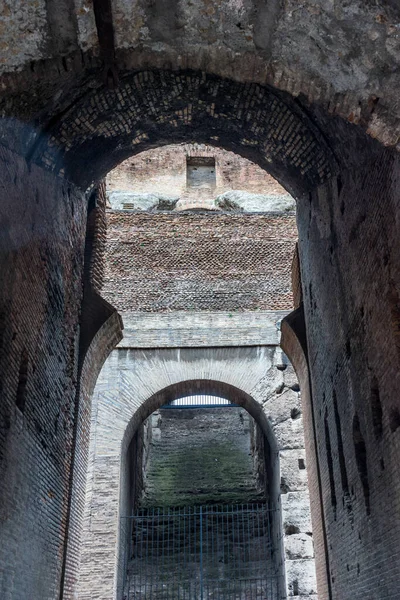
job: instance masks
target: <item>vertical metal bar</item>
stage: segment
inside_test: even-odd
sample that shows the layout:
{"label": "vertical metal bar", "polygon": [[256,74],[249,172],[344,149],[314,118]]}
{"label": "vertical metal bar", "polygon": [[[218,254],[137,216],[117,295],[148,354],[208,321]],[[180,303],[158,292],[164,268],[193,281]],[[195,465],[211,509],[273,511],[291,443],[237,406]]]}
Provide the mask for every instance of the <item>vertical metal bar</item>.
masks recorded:
{"label": "vertical metal bar", "polygon": [[[260,535],[260,524],[259,520],[260,512],[258,509],[256,513],[257,531],[257,535],[258,539],[259,549],[260,555],[261,553],[261,543],[262,543]],[[265,577],[265,591],[267,594],[267,581]],[[263,586],[264,580],[261,584],[261,586]],[[265,568],[267,568],[267,565],[265,565]],[[258,594],[257,593],[256,600],[257,600],[257,598]],[[264,570],[263,568],[263,572],[264,574]]]}
{"label": "vertical metal bar", "polygon": [[[248,569],[250,581],[249,586],[250,584],[250,600],[252,600],[253,582],[252,584],[253,578],[253,570],[252,568],[254,560],[250,561],[250,549],[252,546],[252,538],[250,530],[250,519],[253,519],[253,513],[252,511],[253,505],[251,505],[249,510],[249,504],[247,504],[247,533],[248,531],[247,537],[247,541],[249,550],[248,563],[249,566]],[[254,549],[253,555],[257,554]]]}
{"label": "vertical metal bar", "polygon": [[[177,538],[178,552],[179,558],[181,555],[181,551],[180,553],[181,545],[180,514],[180,508],[178,508],[178,520],[177,524],[175,528],[177,531]],[[181,573],[182,569],[181,565],[178,565],[178,584],[177,582],[178,588],[178,596],[177,600],[180,600],[181,580]],[[176,551],[175,538],[174,541],[174,556],[173,560],[175,564],[176,561],[176,557],[175,555]]]}
{"label": "vertical metal bar", "polygon": [[268,511],[266,511],[267,523],[266,547],[265,551],[268,558],[270,573],[270,594],[272,599],[272,593],[273,573],[274,573],[275,576],[275,568],[272,572],[272,557],[271,548],[272,544],[270,528],[270,523],[271,513],[268,509]]}
{"label": "vertical metal bar", "polygon": [[238,550],[237,555],[238,575],[238,576],[240,580],[242,576],[241,561],[241,555],[240,551],[241,547],[240,542],[240,531],[238,513],[236,509],[234,515],[235,520],[237,539],[237,546]]}
{"label": "vertical metal bar", "polygon": [[245,538],[244,533],[244,524],[245,512],[244,505],[241,505],[240,512],[238,515],[238,518],[240,526],[241,535],[242,561],[242,571],[244,578],[244,587],[246,590],[247,584],[247,578],[248,576],[246,568],[247,566],[246,559],[247,551],[247,547]]}
{"label": "vertical metal bar", "polygon": [[[151,527],[150,539],[148,539],[147,545],[146,564],[150,578],[149,593],[150,598],[152,594],[152,585],[154,574],[155,565],[154,564],[154,545],[155,541],[154,536],[154,507],[152,510],[151,519],[149,524]],[[150,518],[150,509],[148,512]]]}
{"label": "vertical metal bar", "polygon": [[[228,566],[228,571],[230,574],[231,570],[231,546],[230,542],[231,530],[229,523],[229,517],[228,510],[226,509],[222,519],[224,524],[224,516],[225,518],[227,535],[226,533],[227,543],[227,561],[224,565],[224,575],[225,573],[225,564],[229,565]],[[228,586],[228,590],[230,593],[230,582]]]}
{"label": "vertical metal bar", "polygon": [[248,551],[248,544],[246,544],[245,529],[244,521],[245,519],[245,514],[246,516],[244,505],[242,505],[241,510],[241,531],[243,539],[243,567],[244,573],[248,578],[247,569],[248,561],[245,559],[247,559]]}
{"label": "vertical metal bar", "polygon": [[[188,554],[189,566],[189,571],[190,569],[190,565],[192,549],[193,540],[193,536],[191,536],[192,516],[192,510],[189,506],[188,528],[189,540]],[[191,576],[189,581],[190,581],[189,585],[190,587],[189,596],[189,600],[191,600],[191,591],[192,583],[193,579],[194,579],[194,583],[195,585],[195,581],[196,573],[194,578]]]}
{"label": "vertical metal bar", "polygon": [[142,567],[143,569],[142,563],[140,559],[140,539],[143,535],[143,519],[139,518],[137,522],[137,527],[136,544],[135,551],[136,563],[138,571],[138,578],[137,585],[139,590],[141,590],[143,574],[142,573]]}
{"label": "vertical metal bar", "polygon": [[157,576],[155,580],[155,584],[157,584],[160,580],[160,551],[159,547],[160,541],[160,510],[158,507],[157,522],[156,532],[157,540],[157,553],[156,558]]}
{"label": "vertical metal bar", "polygon": [[183,517],[183,531],[184,557],[183,561],[184,565],[184,579],[183,596],[183,600],[186,600],[186,581],[187,575],[186,554],[186,520],[187,518],[185,514],[185,509],[183,509],[184,516]]}
{"label": "vertical metal bar", "polygon": [[200,506],[200,596],[201,600],[203,600],[203,521],[202,506]]}
{"label": "vertical metal bar", "polygon": [[[164,510],[166,511],[167,515],[166,514],[167,522],[167,535],[166,558],[166,565],[165,574],[168,573],[167,588],[166,586],[167,592],[167,598],[169,599],[170,594],[169,593],[171,585],[170,578],[171,572],[169,568],[170,560],[170,507]],[[172,575],[172,590],[173,588],[173,583],[174,579],[173,578],[173,572]]]}

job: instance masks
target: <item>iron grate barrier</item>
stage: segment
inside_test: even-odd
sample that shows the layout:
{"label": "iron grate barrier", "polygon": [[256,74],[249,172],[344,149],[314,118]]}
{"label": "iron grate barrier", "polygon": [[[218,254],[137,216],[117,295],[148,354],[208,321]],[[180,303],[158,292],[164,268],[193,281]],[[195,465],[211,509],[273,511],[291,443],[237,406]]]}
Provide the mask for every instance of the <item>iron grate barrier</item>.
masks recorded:
{"label": "iron grate barrier", "polygon": [[180,508],[157,508],[138,511],[136,515],[124,519],[125,526],[129,523],[131,544],[124,598],[130,600],[273,600],[279,599],[280,580],[281,576],[276,565],[277,555],[271,541],[271,522],[272,512],[263,505],[245,505],[184,507]]}

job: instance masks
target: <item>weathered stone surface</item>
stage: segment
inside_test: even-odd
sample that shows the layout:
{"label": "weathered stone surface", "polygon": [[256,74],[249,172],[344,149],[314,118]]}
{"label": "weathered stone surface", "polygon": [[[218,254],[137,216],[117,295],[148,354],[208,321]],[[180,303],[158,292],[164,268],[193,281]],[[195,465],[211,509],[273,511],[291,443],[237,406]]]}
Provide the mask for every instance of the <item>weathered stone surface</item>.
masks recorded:
{"label": "weathered stone surface", "polygon": [[[400,165],[397,157],[383,152],[364,172],[345,173],[339,190],[335,185],[319,191],[314,198],[298,203],[299,245],[301,259],[310,369],[312,374],[312,409],[315,417],[321,477],[332,594],[344,598],[362,598],[366,589],[371,598],[382,598],[397,594],[392,579],[400,564],[391,558],[400,538],[400,522],[390,518],[399,508],[397,456],[400,430],[391,420],[391,415],[398,414],[399,359],[398,338],[400,259],[398,239],[398,222],[400,191]],[[310,481],[310,494],[315,495],[315,478]]]}
{"label": "weathered stone surface", "polygon": [[281,449],[279,454],[280,460],[281,471],[284,475],[281,476],[281,483],[282,493],[285,493],[293,491],[308,490],[308,486],[306,464],[306,458],[304,448],[299,448],[297,449]]}
{"label": "weathered stone surface", "polygon": [[[310,102],[317,102],[352,122],[362,122],[372,135],[389,144],[396,145],[399,136],[398,67],[400,54],[398,25],[400,17],[398,5],[393,1],[355,2],[289,1],[283,5],[275,1],[267,4],[248,0],[221,4],[214,0],[206,5],[179,0],[171,11],[166,11],[163,3],[142,2],[134,4],[127,0],[112,1],[112,10],[117,52],[117,65],[123,71],[149,65],[160,69],[172,64],[179,68],[200,69],[206,65],[209,72],[246,81],[251,80],[271,85],[297,96],[302,95]],[[51,64],[44,66],[43,73],[46,77],[42,99],[36,91],[30,110],[40,111],[47,102],[58,100],[62,90],[58,65],[63,78],[71,84],[71,71],[84,72],[93,54],[99,53],[92,2],[79,0],[72,11],[68,2],[57,3],[58,10],[46,10],[44,2],[30,3],[27,7],[19,2],[5,5],[0,14],[4,39],[0,52],[2,72],[16,72],[10,87],[32,92],[40,85],[34,69],[28,65],[45,59]],[[89,58],[79,56],[81,51],[88,52]]]}
{"label": "weathered stone surface", "polygon": [[290,560],[311,559],[314,557],[314,552],[312,538],[311,536],[303,533],[299,534],[294,534],[287,537],[285,543],[285,549],[286,555]]}
{"label": "weathered stone surface", "polygon": [[168,507],[213,504],[244,504],[265,500],[265,491],[261,486],[254,471],[250,431],[250,416],[243,408],[160,409],[159,426],[159,435],[151,441],[144,483],[144,488],[140,501],[140,507]]}
{"label": "weathered stone surface", "polygon": [[245,212],[262,212],[285,213],[294,211],[295,207],[295,203],[293,199],[290,195],[254,194],[248,192],[237,190],[232,190],[219,195],[215,200],[216,206],[223,210],[237,210]]}
{"label": "weathered stone surface", "polygon": [[[298,419],[301,415],[301,405],[300,396],[297,392],[293,392],[290,388],[287,388],[284,382],[284,374],[281,382],[276,382],[277,384],[273,391],[274,392],[270,397],[266,399],[264,403],[266,410],[271,410],[274,415],[274,425],[281,424]],[[288,422],[286,426],[291,427]]]}
{"label": "weathered stone surface", "polygon": [[[188,210],[193,209],[254,212],[293,212],[295,207],[294,201],[280,185],[264,170],[257,165],[231,152],[202,144],[180,144],[146,151],[123,162],[107,175],[108,200],[112,209],[122,209],[125,202],[134,210],[172,210]],[[192,187],[189,183],[187,161],[194,157],[198,160],[210,157],[215,161],[215,186]]]}
{"label": "weathered stone surface", "polygon": [[[224,381],[249,394],[275,434],[282,459],[279,474],[273,465],[278,491],[282,480],[287,480],[291,492],[284,491],[281,497],[284,525],[296,527],[301,535],[311,531],[309,502],[304,481],[305,471],[299,463],[299,458],[304,458],[304,440],[302,440],[301,419],[296,419],[296,437],[287,432],[284,439],[279,430],[280,424],[274,413],[275,402],[263,406],[262,402],[265,397],[275,398],[278,385],[285,384],[285,372],[271,366],[282,360],[281,352],[277,347],[254,348],[227,348],[191,348],[150,350],[116,349],[106,363],[98,382],[94,397],[89,476],[87,486],[87,502],[85,513],[84,549],[80,583],[83,598],[91,590],[109,590],[109,578],[101,575],[100,564],[111,570],[115,569],[113,551],[118,529],[113,512],[119,509],[120,515],[129,513],[129,504],[126,498],[128,464],[124,452],[122,465],[116,460],[111,470],[111,462],[104,463],[104,458],[117,458],[122,442],[126,448],[127,427],[134,421],[141,418],[143,407],[154,392],[179,382],[189,382],[200,375],[203,380]],[[109,509],[108,526],[104,531],[100,523],[96,534],[91,523],[103,505]],[[266,474],[264,465],[256,461],[255,468],[262,467],[258,474],[272,486],[271,473]],[[121,476],[122,502],[119,506],[118,481]],[[223,441],[223,425],[217,432],[218,440]],[[93,551],[93,547],[103,549],[97,556]],[[314,580],[307,591],[311,594],[315,586]],[[98,566],[94,572],[91,566],[94,560]],[[290,527],[283,540],[292,535]],[[157,433],[156,444],[160,443],[159,438],[162,433]],[[279,534],[276,543],[278,548],[281,542]],[[150,412],[160,405],[148,407]],[[280,446],[281,436],[286,446]],[[289,407],[288,420],[292,422]],[[257,453],[264,446],[257,446]],[[120,551],[124,555],[123,542]],[[120,569],[119,578],[124,574]],[[297,468],[299,476],[294,475]],[[299,395],[289,390],[292,395]],[[273,458],[278,456],[274,451]]]}
{"label": "weathered stone surface", "polygon": [[[3,486],[12,515],[4,521],[8,540],[29,541],[29,553],[10,552],[7,543],[2,544],[7,576],[4,593],[25,600],[27,588],[33,599],[59,596],[66,523],[59,516],[68,514],[69,470],[74,429],[78,337],[82,283],[85,201],[73,185],[37,174],[36,163],[85,188],[126,156],[168,141],[213,141],[250,157],[276,175],[299,199],[301,283],[307,338],[300,374],[310,383],[306,411],[312,474],[311,493],[320,518],[320,536],[330,564],[320,566],[321,596],[360,600],[368,593],[373,600],[397,595],[399,524],[392,516],[399,513],[398,475],[399,423],[398,391],[399,253],[399,164],[396,157],[362,135],[364,130],[385,144],[399,145],[399,10],[394,0],[370,2],[241,2],[197,4],[194,8],[180,0],[170,12],[159,3],[112,2],[120,83],[117,91],[104,88],[92,2],[41,2],[7,2],[0,9],[2,79],[0,100],[2,141],[29,158],[28,164],[19,157],[2,155],[1,164],[6,226],[3,292],[6,300],[3,327],[5,412],[1,429],[6,481],[16,487]],[[114,588],[112,563],[105,574],[99,551],[92,569]],[[9,562],[14,555],[23,556],[24,580],[15,578]],[[101,454],[104,480],[119,467],[119,461]],[[98,511],[118,520],[118,514],[105,503]],[[40,530],[48,510],[57,523]],[[41,559],[53,548],[41,578]],[[46,484],[61,481],[56,494]],[[25,498],[36,498],[27,512]],[[25,406],[24,420],[14,415]],[[110,416],[119,418],[110,400]],[[354,125],[330,116],[337,114]]]}
{"label": "weathered stone surface", "polygon": [[139,193],[120,191],[110,191],[107,195],[109,206],[114,210],[119,210],[126,209],[138,211],[170,210],[174,209],[179,198],[160,194],[148,193]]}
{"label": "weathered stone surface", "polygon": [[298,560],[292,560],[287,562],[287,576],[290,582],[289,587],[289,597],[295,596],[297,598],[317,599],[316,591],[317,593],[313,560],[301,559]]}
{"label": "weathered stone surface", "polygon": [[[278,327],[281,320],[286,315],[288,311],[263,311],[240,313],[202,311],[198,312],[172,312],[155,314],[129,311],[123,314],[124,331],[122,339],[118,347],[123,348],[167,348],[239,346],[274,346],[278,344],[280,336]],[[270,376],[276,381],[277,374],[275,368]]]}
{"label": "weathered stone surface", "polygon": [[307,533],[312,531],[309,508],[309,497],[308,490],[303,491],[289,492],[281,496],[283,519],[283,527],[287,535],[303,532]]}
{"label": "weathered stone surface", "polygon": [[68,510],[78,370],[79,316],[81,307],[86,210],[84,199],[80,191],[10,152],[0,146],[0,274],[1,335],[0,352],[0,487],[0,597],[22,599],[28,594],[34,599],[53,600],[57,596],[66,542],[66,523],[69,517]]}

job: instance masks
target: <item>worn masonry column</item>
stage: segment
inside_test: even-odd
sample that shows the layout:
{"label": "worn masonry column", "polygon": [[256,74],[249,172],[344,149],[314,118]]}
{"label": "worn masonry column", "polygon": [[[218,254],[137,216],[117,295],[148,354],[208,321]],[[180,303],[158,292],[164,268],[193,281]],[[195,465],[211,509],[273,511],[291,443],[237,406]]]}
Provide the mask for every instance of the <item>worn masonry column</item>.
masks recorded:
{"label": "worn masonry column", "polygon": [[315,552],[315,564],[318,600],[329,600],[330,594],[329,564],[326,546],[326,535],[323,510],[317,448],[315,442],[314,412],[313,408],[309,378],[309,369],[307,359],[307,343],[304,316],[304,309],[302,303],[297,309],[288,315],[282,322],[281,333],[281,346],[293,364],[299,382],[301,393],[301,404],[308,479],[308,487],[310,502],[310,509],[312,521],[312,533]]}
{"label": "worn masonry column", "polygon": [[0,371],[1,375],[0,476],[0,598],[7,600],[35,600],[53,600],[59,597],[65,541],[77,379],[80,307],[82,298],[83,257],[86,223],[86,204],[82,193],[70,184],[34,165],[28,166],[23,158],[4,148],[0,148],[0,200],[1,222],[0,230],[1,322]]}
{"label": "worn masonry column", "polygon": [[330,571],[331,598],[335,600],[362,600],[367,593],[369,599],[395,598],[398,594],[400,521],[393,516],[399,514],[400,405],[399,401],[400,373],[399,331],[400,311],[400,162],[399,156],[383,149],[375,159],[357,170],[344,172],[337,181],[332,181],[298,203],[299,244],[312,393],[316,425],[316,437],[320,466]]}

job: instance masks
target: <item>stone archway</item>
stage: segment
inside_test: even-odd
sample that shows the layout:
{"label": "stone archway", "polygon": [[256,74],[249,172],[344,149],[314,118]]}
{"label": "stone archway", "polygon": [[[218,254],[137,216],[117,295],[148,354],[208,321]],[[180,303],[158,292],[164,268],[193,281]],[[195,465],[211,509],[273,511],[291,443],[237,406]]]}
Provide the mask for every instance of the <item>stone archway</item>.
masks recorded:
{"label": "stone archway", "polygon": [[337,169],[336,160],[321,132],[291,98],[269,87],[237,82],[201,72],[149,70],[125,74],[117,90],[97,89],[88,91],[53,121],[30,149],[30,159],[54,172],[61,174],[84,188],[100,178],[124,159],[149,148],[173,142],[190,141],[206,142],[231,150],[252,160],[264,168],[295,196],[325,182]]}
{"label": "stone archway", "polygon": [[[155,410],[171,399],[200,392],[235,399],[235,403],[245,408],[261,427],[266,439],[266,454],[269,458],[270,505],[281,512],[281,482],[292,478],[292,465],[303,470],[303,464],[297,466],[298,456],[304,457],[301,419],[291,419],[291,405],[298,393],[292,392],[293,398],[286,408],[282,397],[273,393],[282,372],[276,368],[277,350],[273,348],[232,348],[140,350],[116,350],[106,362],[97,384],[93,400],[93,413],[88,478],[86,490],[86,498],[79,598],[119,598],[124,566],[123,557],[126,539],[118,533],[120,516],[129,514],[129,488],[127,475],[128,461],[127,451],[137,428]],[[312,559],[303,557],[305,578],[302,582],[298,571],[299,557],[291,556],[291,548],[295,537],[306,540],[311,526],[306,483],[298,491],[285,497],[283,504],[287,560],[286,568],[289,587],[294,579],[299,580],[301,589],[308,587],[308,593],[316,593],[312,581]],[[295,522],[291,523],[293,503],[300,503],[306,508],[302,516],[294,511]],[[281,523],[277,521],[274,526],[277,547],[281,538]],[[196,378],[199,371],[209,376],[201,379]],[[287,412],[287,427],[281,416]],[[277,558],[283,566],[284,559],[281,553]],[[283,462],[279,470],[279,454]]]}

